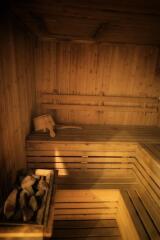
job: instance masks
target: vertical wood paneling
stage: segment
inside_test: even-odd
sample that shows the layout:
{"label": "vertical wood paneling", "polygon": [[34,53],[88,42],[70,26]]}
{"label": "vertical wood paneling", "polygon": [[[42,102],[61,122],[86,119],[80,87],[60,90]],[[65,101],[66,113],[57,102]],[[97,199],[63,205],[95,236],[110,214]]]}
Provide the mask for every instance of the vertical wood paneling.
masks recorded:
{"label": "vertical wood paneling", "polygon": [[156,65],[155,76],[155,82],[157,85],[158,90],[159,94],[158,93],[159,101],[159,113],[157,122],[157,126],[160,127],[160,86],[159,88],[160,84],[160,49],[159,47],[159,52],[157,61]]}
{"label": "vertical wood paneling", "polygon": [[35,64],[36,68],[35,75],[37,80],[36,89],[36,100],[37,104],[36,109],[37,113],[39,113],[43,112],[39,105],[41,98],[41,93],[46,92],[52,93],[57,90],[54,88],[57,86],[56,77],[56,44],[54,43],[48,43],[47,47],[43,42],[37,42],[36,47],[36,49],[39,49],[36,52]]}
{"label": "vertical wood paneling", "polygon": [[25,166],[26,162],[24,144],[25,146],[25,135],[29,133],[32,112],[34,103],[34,93],[35,89],[34,84],[34,72],[33,39],[26,34],[17,24],[16,28],[6,14],[1,20],[0,49],[0,87],[1,105],[0,126],[1,133],[0,142],[0,171],[1,169],[0,180],[1,200],[8,190],[14,177],[16,170]]}
{"label": "vertical wood paneling", "polygon": [[[37,46],[36,63],[36,80],[37,98],[38,106],[40,106],[41,100],[40,94],[48,92],[62,94],[89,95],[99,95],[147,97],[155,97],[159,96],[160,82],[155,76],[158,57],[158,47],[121,44],[94,44],[59,42],[39,42]],[[157,115],[152,113],[120,112],[115,111],[111,112],[94,111],[82,112],[62,110],[59,110],[53,113],[58,122],[64,122],[90,124],[121,124],[144,125],[157,125]],[[46,111],[40,107],[39,107],[39,113]]]}

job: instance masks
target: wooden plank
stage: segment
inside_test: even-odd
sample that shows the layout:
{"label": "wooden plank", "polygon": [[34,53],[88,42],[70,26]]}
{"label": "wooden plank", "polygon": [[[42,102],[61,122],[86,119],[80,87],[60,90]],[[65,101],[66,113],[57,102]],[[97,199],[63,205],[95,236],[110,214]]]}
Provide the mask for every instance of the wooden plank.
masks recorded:
{"label": "wooden plank", "polygon": [[120,229],[121,234],[124,240],[125,239],[129,239],[131,235],[133,239],[141,240],[140,239],[140,238],[136,229],[129,213],[127,207],[124,202],[122,197],[120,193],[119,202],[119,206],[117,215],[117,219]]}
{"label": "wooden plank", "polygon": [[60,184],[58,185],[59,189],[64,190],[83,190],[81,189],[85,190],[90,189],[94,190],[95,188],[95,190],[100,189],[109,190],[110,188],[110,190],[114,189],[119,190],[124,190],[128,189],[128,190],[133,188],[134,187],[138,187],[138,183],[128,183],[130,184],[126,183],[106,183],[102,184],[96,183],[92,182],[94,183],[86,184],[78,184],[78,183],[73,185],[71,184],[66,185],[64,184]]}
{"label": "wooden plank", "polygon": [[[153,132],[156,136],[157,130],[159,133],[159,127],[155,126],[151,126],[137,125],[129,125],[116,124],[118,125],[110,124],[104,124],[106,125],[96,124],[91,125],[89,124],[80,124],[84,130],[87,131],[95,132],[99,132],[99,134],[103,134],[104,131],[106,131],[110,133],[114,133],[118,130],[120,130],[124,133],[126,134],[130,132],[138,134],[138,133],[143,135],[144,134],[148,134]],[[74,129],[70,129],[71,131],[75,131]],[[37,135],[35,132],[34,136],[36,137]],[[56,124],[60,125],[61,124],[56,122]],[[40,136],[44,136],[43,134]],[[80,125],[79,124],[75,124],[78,125]],[[77,130],[79,130],[78,128]],[[38,135],[39,137],[39,134]]]}
{"label": "wooden plank", "polygon": [[158,105],[158,98],[146,97],[131,97],[123,96],[125,97],[119,96],[99,96],[87,95],[89,96],[83,95],[64,95],[66,94],[60,95],[48,93],[43,93],[42,96],[42,103],[53,103],[53,102],[58,100],[60,101],[64,101],[77,102],[75,101],[82,102],[90,102],[94,101],[110,103],[128,104],[129,102],[130,104],[143,105],[144,107],[144,104]]}
{"label": "wooden plank", "polygon": [[140,239],[149,240],[149,236],[148,236],[147,232],[142,224],[141,220],[140,220],[135,207],[134,207],[133,203],[130,198],[127,192],[128,191],[121,191],[121,195],[125,203],[129,213],[135,226],[140,237]]}
{"label": "wooden plank", "polygon": [[[87,169],[83,168],[79,169],[67,169],[63,168],[65,169],[58,169],[59,175],[60,176],[65,176],[77,174],[83,175],[84,174],[89,174],[87,175],[91,177],[93,176],[108,175],[115,178],[118,176],[116,175],[120,173],[124,174],[122,173],[129,175],[127,174],[131,174],[131,176],[133,176],[133,172],[132,169]],[[37,168],[37,166],[33,164],[28,164],[28,167],[32,168],[34,168],[32,169]],[[57,169],[52,167],[52,168],[49,169],[53,169],[57,170]]]}
{"label": "wooden plank", "polygon": [[57,229],[74,228],[78,230],[80,227],[80,229],[83,228],[94,228],[92,227],[96,226],[96,228],[103,228],[118,227],[118,225],[116,221],[117,220],[113,220],[107,219],[109,220],[97,220],[99,221],[92,220],[88,221],[90,220],[82,221],[55,221],[54,226]]}
{"label": "wooden plank", "polygon": [[61,230],[55,229],[55,237],[58,238],[64,238],[62,237],[67,236],[69,238],[86,237],[85,236],[91,237],[94,236],[120,236],[120,233],[118,228],[107,228],[105,229],[92,228],[88,229],[81,229],[81,231],[77,231],[77,229],[63,229],[63,231]]}
{"label": "wooden plank", "polygon": [[[81,239],[81,237],[77,239],[82,240],[121,240],[123,239],[119,236],[103,236],[105,237],[101,236],[97,236],[99,237],[82,237]],[[61,240],[65,240],[67,238],[63,237],[65,238],[61,238]],[[54,240],[58,240],[60,238],[54,238]]]}
{"label": "wooden plank", "polygon": [[[144,159],[143,160],[145,163],[150,168],[150,172],[151,170],[158,178],[159,180],[160,174],[160,166],[159,161],[154,154],[154,152],[148,151],[150,150],[146,148],[144,144],[143,146],[141,143],[140,150],[140,152],[138,149],[138,153],[137,153],[140,159]],[[149,163],[152,162],[152,164]]]}
{"label": "wooden plank", "polygon": [[156,226],[159,232],[160,232],[160,207],[158,207],[158,206],[154,201],[154,206],[153,203],[154,199],[148,194],[142,186],[140,186],[136,191],[143,204],[147,210],[147,211],[152,219],[152,220]]}
{"label": "wooden plank", "polygon": [[[153,187],[153,188],[157,189],[157,193],[159,191],[158,189],[160,186],[160,181],[158,177],[146,163],[145,160],[141,159],[137,159],[135,162],[134,166],[135,164],[135,166],[141,173],[146,180],[150,182],[150,183]],[[153,162],[152,164],[154,164]]]}
{"label": "wooden plank", "polygon": [[102,190],[89,190],[91,191],[83,190],[57,190],[55,199],[55,203],[60,202],[81,202],[95,202],[112,201],[117,201],[119,196],[119,191],[117,190],[104,190],[100,189]]}
{"label": "wooden plank", "polygon": [[138,172],[136,168],[135,171],[135,172],[139,180],[140,186],[141,184],[144,188],[145,186],[146,191],[148,191],[154,200],[155,202],[156,200],[156,203],[160,206],[159,196],[157,194],[154,190],[150,185],[150,183],[146,181],[144,177],[143,177],[139,171]]}
{"label": "wooden plank", "polygon": [[60,202],[62,203],[56,203],[55,206],[56,209],[64,209],[66,208],[73,209],[71,208],[76,209],[74,208],[82,209],[80,208],[87,209],[85,208],[89,209],[92,208],[92,209],[96,208],[96,209],[100,208],[104,209],[104,208],[108,209],[106,208],[117,208],[118,206],[118,202],[114,201],[108,202],[110,201],[106,202],[108,201],[104,202],[98,203],[90,203],[92,202],[86,203],[73,203],[75,202],[71,203],[66,203]]}
{"label": "wooden plank", "polygon": [[56,191],[57,186],[56,182],[57,183],[58,172],[56,171],[54,171],[54,174],[53,185],[51,194],[50,205],[46,207],[50,208],[49,209],[48,215],[44,216],[46,217],[46,222],[44,228],[44,238],[48,238],[52,237],[53,233],[54,219],[54,215],[53,213],[55,208],[55,204],[54,203]]}
{"label": "wooden plank", "polygon": [[160,145],[156,144],[146,144],[144,145],[143,143],[143,148],[147,150],[145,151],[148,151],[153,157],[154,155],[155,161],[160,162],[158,161],[160,158]]}
{"label": "wooden plank", "polygon": [[102,169],[132,169],[132,164],[128,163],[128,164],[119,163],[121,164],[115,163],[112,164],[108,163],[105,164],[101,163],[97,164],[95,163],[89,164],[84,162],[80,163],[43,163],[45,162],[41,163],[41,162],[39,163],[29,163],[30,168],[31,167],[33,166],[39,168],[45,168],[50,169],[48,168],[63,169],[79,169],[83,168],[88,169],[97,169],[95,170]]}
{"label": "wooden plank", "polygon": [[[69,177],[85,179],[90,178],[101,179],[106,178],[113,178],[113,179],[125,177],[124,178],[131,178],[135,177],[135,175],[131,169],[125,169],[127,170],[122,169],[118,169],[104,170],[96,171],[98,170],[89,170],[85,171],[85,168],[84,170],[80,172],[79,170],[70,170],[68,176],[66,173],[66,176],[61,176],[63,177]],[[60,179],[62,177],[60,176],[59,176]]]}
{"label": "wooden plank", "polygon": [[106,219],[104,220],[109,219],[116,219],[117,214],[92,214],[88,215],[82,214],[74,215],[76,214],[71,215],[67,214],[68,215],[59,215],[55,216],[55,221],[58,220],[75,220],[73,221],[78,220],[97,220],[104,219],[102,220]]}
{"label": "wooden plank", "polygon": [[85,209],[81,208],[72,209],[66,208],[68,209],[55,209],[55,216],[60,215],[65,215],[63,216],[70,215],[91,215],[95,214],[93,215],[109,214],[116,214],[117,212],[117,208],[98,208],[94,209],[94,208],[92,209],[88,208],[90,209],[83,208]]}
{"label": "wooden plank", "polygon": [[128,112],[136,112],[157,113],[157,108],[155,107],[145,107],[127,106],[121,106],[115,105],[117,106],[101,105],[87,105],[69,104],[58,104],[46,103],[42,103],[43,107],[50,110],[64,110],[87,111],[108,111],[115,112],[113,111]]}
{"label": "wooden plank", "polygon": [[146,173],[146,171],[141,167],[142,166],[137,164],[139,163],[134,164],[136,165],[135,168],[132,169],[135,170],[136,173],[138,171],[142,176],[141,180],[143,177],[144,179],[144,181],[147,182],[148,182],[148,183],[153,190],[159,197],[160,199],[160,186],[158,181],[158,183],[154,181],[152,177]]}
{"label": "wooden plank", "polygon": [[81,156],[79,157],[86,156],[119,156],[134,156],[134,152],[132,151],[126,152],[128,151],[120,152],[116,150],[114,151],[81,151],[69,151],[61,150],[55,151],[57,150],[48,151],[50,150],[45,151],[37,150],[26,150],[27,158],[39,156],[37,157],[45,156],[43,157],[52,156],[63,156]]}
{"label": "wooden plank", "polygon": [[146,143],[158,143],[160,140],[159,141],[160,132],[159,128],[152,127],[148,127],[144,128],[145,127],[121,126],[115,126],[111,125],[107,126],[93,125],[92,126],[86,125],[81,125],[82,129],[57,129],[57,133],[55,138],[54,139],[50,138],[48,134],[36,133],[32,133],[27,139],[27,144],[26,142],[27,147],[36,142],[46,142],[54,141],[54,144],[61,143],[63,144],[68,143],[73,143],[73,139],[74,140],[80,144],[84,143],[86,142],[90,144],[99,142],[104,144],[105,142],[107,143],[111,142],[126,143],[130,142],[135,143],[139,142]]}
{"label": "wooden plank", "polygon": [[[125,126],[115,125],[117,126],[109,125],[81,125],[82,129],[57,129],[57,134],[55,138],[53,139],[49,138],[49,135],[40,133],[32,133],[27,139],[27,145],[33,141],[54,141],[55,144],[59,141],[62,143],[68,142],[69,143],[73,143],[73,140],[78,141],[78,143],[83,143],[87,140],[87,143],[100,142],[105,142],[116,141],[120,143],[121,142],[136,142],[134,143],[140,142],[144,143],[147,142],[154,143],[158,143],[160,134],[160,129],[155,127]],[[74,125],[78,125],[77,123]]]}
{"label": "wooden plank", "polygon": [[88,157],[87,158],[81,157],[49,157],[46,156],[42,157],[27,157],[27,162],[39,162],[44,163],[42,162],[49,163],[47,162],[52,163],[50,162],[57,163],[76,163],[86,161],[88,163],[133,163],[135,159],[131,157],[113,157],[99,157],[101,158],[90,157],[92,158]]}
{"label": "wooden plank", "polygon": [[147,231],[150,238],[153,239],[158,239],[160,236],[152,221],[149,216],[146,210],[139,199],[135,191],[131,191],[131,190],[128,192],[139,215],[141,220],[143,223]]}
{"label": "wooden plank", "polygon": [[136,178],[129,176],[126,177],[122,175],[120,176],[116,176],[116,173],[114,177],[109,176],[96,178],[91,176],[88,176],[88,178],[79,178],[71,176],[63,177],[59,177],[57,181],[57,184],[65,185],[70,184],[70,185],[81,184],[114,184],[131,184],[136,183]]}
{"label": "wooden plank", "polygon": [[94,151],[111,151],[115,150],[119,151],[121,148],[121,151],[134,151],[136,146],[137,145],[132,143],[126,142],[111,142],[113,141],[105,142],[94,142],[90,143],[86,142],[85,141],[80,143],[74,142],[61,142],[57,143],[52,140],[46,142],[42,141],[39,141],[27,142],[27,149],[31,151],[31,150],[35,151],[33,150],[54,150],[58,151],[61,150],[76,151],[74,150],[81,151],[92,151],[94,148]]}

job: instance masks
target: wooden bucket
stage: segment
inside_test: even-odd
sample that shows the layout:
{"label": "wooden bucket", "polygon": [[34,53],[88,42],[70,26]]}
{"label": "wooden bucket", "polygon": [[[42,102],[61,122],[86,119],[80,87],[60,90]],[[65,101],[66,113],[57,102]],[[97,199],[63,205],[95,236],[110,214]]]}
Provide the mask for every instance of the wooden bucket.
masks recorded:
{"label": "wooden bucket", "polygon": [[43,115],[36,117],[33,119],[34,127],[35,131],[41,131],[45,132],[49,131],[49,133],[51,137],[55,137],[55,130],[54,132],[55,127],[55,123],[51,115],[50,114],[47,114]]}

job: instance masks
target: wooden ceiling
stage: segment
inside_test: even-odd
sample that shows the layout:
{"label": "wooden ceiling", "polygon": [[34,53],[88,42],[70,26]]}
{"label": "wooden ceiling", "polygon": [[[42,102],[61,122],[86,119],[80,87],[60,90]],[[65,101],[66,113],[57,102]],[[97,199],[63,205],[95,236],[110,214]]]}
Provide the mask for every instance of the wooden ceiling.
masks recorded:
{"label": "wooden ceiling", "polygon": [[160,0],[122,0],[55,0],[11,0],[11,6],[12,10],[17,17],[26,25],[31,32],[41,39],[47,40],[48,39],[56,39],[80,41],[112,42],[119,43],[129,43],[159,45],[160,43]]}

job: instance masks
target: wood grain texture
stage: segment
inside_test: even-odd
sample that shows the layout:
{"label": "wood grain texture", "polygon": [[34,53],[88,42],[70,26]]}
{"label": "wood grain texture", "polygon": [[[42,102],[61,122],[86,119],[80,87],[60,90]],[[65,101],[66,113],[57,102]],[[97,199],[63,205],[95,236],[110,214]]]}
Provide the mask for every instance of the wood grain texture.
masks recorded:
{"label": "wood grain texture", "polygon": [[31,115],[33,108],[34,100],[34,84],[33,79],[34,75],[33,60],[33,50],[34,42],[33,38],[28,35],[22,27],[18,25],[14,26],[15,20],[11,18],[5,12],[1,18],[0,50],[1,54],[0,63],[0,91],[1,103],[0,109],[1,113],[0,120],[1,137],[0,166],[1,172],[0,181],[1,185],[0,188],[2,192],[2,196],[9,190],[10,182],[12,181],[17,169],[24,167],[26,162],[24,149],[25,143],[25,135],[29,133]]}
{"label": "wood grain texture", "polygon": [[43,13],[44,11],[50,13],[60,13],[64,10],[66,10],[62,13],[67,16],[72,13],[72,15],[76,16],[78,15],[74,15],[78,12],[79,9],[79,12],[84,12],[82,11],[88,9],[92,9],[93,10],[89,13],[94,15],[96,10],[105,10],[104,15],[107,10],[111,12],[120,12],[125,13],[125,12],[145,14],[153,15],[155,14],[159,15],[160,13],[160,4],[158,0],[153,0],[152,3],[148,0],[144,1],[146,2],[136,0],[134,1],[129,1],[125,0],[121,3],[117,0],[108,0],[107,2],[104,0],[78,0],[80,1],[76,2],[73,0],[65,0],[57,1],[59,0],[54,0],[54,2],[47,0],[45,2],[45,4],[43,0],[39,0],[33,1],[35,0],[22,1],[20,2],[17,0],[12,1],[14,2],[15,6],[20,7],[20,6],[27,7],[27,5],[29,9],[34,8],[34,11],[35,9],[37,13]]}
{"label": "wood grain texture", "polygon": [[[120,103],[115,104],[115,108],[110,108],[106,111],[102,108],[88,108],[80,111],[74,108],[73,109],[65,107],[56,111],[47,109],[43,106],[41,104],[44,100],[43,94],[49,93],[59,95],[93,96],[102,97],[101,104],[104,102],[104,96],[125,97],[146,97],[157,98],[159,94],[160,83],[157,71],[157,67],[159,55],[159,49],[156,47],[116,44],[118,45],[108,44],[90,44],[57,42],[44,42],[40,41],[37,45],[36,58],[36,81],[37,103],[37,113],[52,112],[57,122],[67,123],[88,124],[109,124],[152,125],[156,125],[158,120],[158,114],[155,112],[140,112],[136,109],[131,112],[131,108],[121,112],[116,108]],[[65,104],[75,104],[75,99],[65,99]],[[95,100],[90,98],[86,99],[89,105],[94,105]],[[57,104],[63,102],[63,98],[58,97],[57,100]],[[83,104],[83,98],[82,98],[76,101],[76,103]],[[84,98],[85,103],[86,98]]]}
{"label": "wood grain texture", "polygon": [[12,8],[15,14],[19,16],[21,20],[27,25],[29,29],[41,39],[63,39],[69,41],[81,40],[88,41],[117,42],[145,44],[159,44],[160,40],[160,33],[159,28],[160,24],[160,7],[158,0],[154,0],[152,4],[146,1],[137,1],[133,2],[123,1],[123,3],[107,1],[107,2],[103,0],[99,1],[96,0],[88,1],[81,0],[77,2],[72,0],[52,1],[33,0],[31,1],[21,1],[13,0]]}
{"label": "wood grain texture", "polygon": [[[33,150],[37,144],[43,143],[43,151],[45,144],[54,146],[59,143],[60,145],[65,143],[70,144],[76,146],[76,143],[80,148],[79,143],[91,143],[100,144],[109,145],[109,142],[117,142],[122,144],[122,148],[118,148],[114,144],[114,148],[110,151],[114,151],[114,155],[116,152],[122,152],[127,153],[127,148],[123,152],[123,147],[130,145],[127,144],[141,142],[139,143],[149,143],[151,144],[160,143],[160,128],[156,127],[148,126],[147,127],[141,126],[123,126],[117,125],[119,126],[109,125],[81,125],[82,129],[58,129],[56,133],[56,137],[54,139],[50,137],[47,133],[32,133],[28,136],[27,141],[27,150]],[[104,150],[100,146],[99,151]],[[86,151],[89,151],[89,148],[86,147]],[[131,151],[136,150],[132,148],[133,149],[128,149]],[[69,149],[73,151],[73,147]],[[127,145],[124,146],[124,141]],[[81,148],[82,152],[84,150]],[[65,148],[62,150],[65,151]]]}
{"label": "wood grain texture", "polygon": [[55,202],[55,209],[54,213],[55,215],[55,219],[53,239],[80,239],[93,239],[104,239],[121,239],[119,229],[116,220],[117,207],[118,203],[117,201],[118,197],[118,191],[114,190],[93,190],[89,189],[85,190],[70,190],[72,189],[64,190],[58,189],[56,193]]}
{"label": "wood grain texture", "polygon": [[[96,239],[96,237],[102,238],[106,233],[106,240],[108,235],[115,236],[120,231],[119,237],[123,239],[159,239],[160,232],[160,150],[158,141],[160,141],[160,134],[158,128],[150,127],[137,127],[121,126],[120,128],[105,126],[90,126],[86,127],[78,134],[75,129],[71,132],[65,132],[64,135],[58,135],[54,140],[50,138],[45,134],[38,134],[31,135],[28,139],[27,144],[27,160],[28,166],[35,168],[36,166],[57,169],[59,173],[57,181],[58,189],[55,200],[55,224],[54,239],[67,239],[67,237],[86,239],[90,238]],[[104,220],[110,221],[116,219],[120,230],[112,231],[109,226],[107,232],[104,225],[101,232],[99,228]],[[56,225],[61,225],[62,232]],[[82,231],[77,231],[78,224]],[[70,133],[72,138],[77,136],[76,140],[70,138]],[[91,137],[86,140],[86,135]],[[98,225],[94,226],[95,220]],[[106,137],[105,141],[102,136]],[[96,155],[98,151],[100,155]]]}

